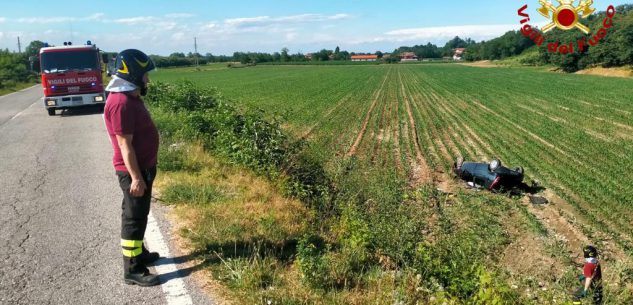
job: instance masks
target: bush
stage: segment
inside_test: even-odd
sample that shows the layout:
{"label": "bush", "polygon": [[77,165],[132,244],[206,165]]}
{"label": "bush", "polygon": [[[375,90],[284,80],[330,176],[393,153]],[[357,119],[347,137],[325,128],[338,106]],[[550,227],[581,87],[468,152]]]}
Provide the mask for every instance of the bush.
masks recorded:
{"label": "bush", "polygon": [[296,263],[300,272],[302,282],[311,288],[321,289],[328,287],[327,265],[323,255],[327,252],[324,241],[319,236],[313,235],[307,235],[300,239],[297,246]]}
{"label": "bush", "polygon": [[[164,136],[189,141],[201,141],[206,148],[235,164],[244,166],[279,182],[290,195],[309,203],[318,204],[323,203],[323,198],[330,193],[331,184],[320,164],[305,153],[303,141],[293,141],[281,127],[278,119],[274,118],[270,121],[264,119],[261,111],[242,111],[227,101],[213,89],[200,88],[189,81],[183,81],[173,85],[158,82],[152,84],[152,88],[146,99],[149,105],[154,108],[157,125]],[[182,166],[174,156],[174,167]]]}
{"label": "bush", "polygon": [[11,53],[7,50],[0,50],[0,89],[14,87],[19,82],[26,82],[31,81],[34,77],[32,73],[27,68],[27,60],[20,54]]}

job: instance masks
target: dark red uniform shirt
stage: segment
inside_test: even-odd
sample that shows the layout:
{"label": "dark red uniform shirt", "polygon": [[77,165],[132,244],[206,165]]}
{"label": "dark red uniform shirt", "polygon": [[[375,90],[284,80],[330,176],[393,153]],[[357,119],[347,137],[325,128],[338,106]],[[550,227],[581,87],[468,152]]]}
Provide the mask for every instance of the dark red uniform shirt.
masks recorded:
{"label": "dark red uniform shirt", "polygon": [[146,169],[156,166],[159,141],[159,135],[149,113],[142,100],[127,93],[123,93],[111,92],[108,97],[104,111],[104,120],[112,145],[114,153],[113,162],[116,171],[128,171],[123,160],[116,136],[116,135],[133,134],[132,145],[135,151],[138,164],[141,169]]}
{"label": "dark red uniform shirt", "polygon": [[583,269],[583,273],[586,278],[591,278],[594,283],[601,281],[601,268],[599,263],[597,264],[586,262]]}

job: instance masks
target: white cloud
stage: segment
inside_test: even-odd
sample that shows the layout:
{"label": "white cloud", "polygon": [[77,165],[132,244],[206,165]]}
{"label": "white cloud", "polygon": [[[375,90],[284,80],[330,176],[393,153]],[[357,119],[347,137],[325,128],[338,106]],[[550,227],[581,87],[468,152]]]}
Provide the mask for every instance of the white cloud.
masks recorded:
{"label": "white cloud", "polygon": [[258,17],[239,18],[227,19],[223,22],[228,25],[239,26],[244,25],[249,26],[247,25],[261,24],[272,19],[268,16],[260,16]]}
{"label": "white cloud", "polygon": [[286,41],[290,42],[295,41],[298,36],[298,33],[294,32],[289,32],[288,34],[287,32],[285,36],[286,40]]}
{"label": "white cloud", "polygon": [[466,25],[454,26],[432,27],[398,29],[387,32],[380,36],[372,38],[358,40],[353,43],[357,44],[383,42],[429,41],[447,40],[457,36],[464,38],[472,38],[476,40],[487,39],[493,38],[501,35],[510,30],[517,30],[519,27],[515,24],[500,24],[498,25]]}
{"label": "white cloud", "polygon": [[170,31],[174,30],[178,27],[178,23],[177,22],[169,21],[160,21],[156,22],[152,25],[157,29],[155,30],[166,31]]}
{"label": "white cloud", "polygon": [[29,17],[27,18],[19,18],[16,20],[18,23],[35,24],[39,24],[60,23],[64,23],[74,21],[76,20],[76,18],[68,17],[49,17],[45,18],[41,17]]}
{"label": "white cloud", "polygon": [[328,20],[337,20],[348,19],[352,18],[352,16],[348,14],[335,14],[337,15],[330,16],[329,15]]}
{"label": "white cloud", "polygon": [[149,23],[153,22],[158,18],[151,16],[138,16],[140,17],[124,18],[116,19],[112,20],[112,22],[121,24],[130,25],[146,24]]}
{"label": "white cloud", "polygon": [[[226,19],[221,22],[213,22],[202,27],[203,31],[213,30],[216,34],[221,35],[253,34],[258,33],[262,35],[278,34],[279,39],[294,40],[293,35],[287,36],[290,33],[297,32],[301,26],[313,23],[319,23],[326,24],[344,19],[351,18],[351,15],[342,13],[333,15],[313,14],[302,14],[276,17],[266,16],[247,17]],[[270,37],[262,39],[269,41]]]}
{"label": "white cloud", "polygon": [[[341,21],[357,17],[349,14],[300,14],[284,16],[258,16],[217,20],[201,20],[192,14],[180,13],[150,16],[122,17],[112,18],[102,12],[80,17],[23,18],[17,19],[0,17],[0,21],[44,24],[20,36],[25,41],[38,39],[42,41],[42,32],[49,42],[56,43],[67,40],[69,35],[66,31],[59,29],[54,32],[45,31],[56,28],[47,25],[54,22],[82,21],[89,22],[81,25],[81,31],[69,36],[77,38],[87,36],[104,50],[115,51],[122,46],[141,49],[149,53],[166,55],[175,52],[193,52],[193,37],[197,37],[198,49],[200,53],[229,54],[235,51],[259,51],[268,52],[277,51],[284,47],[288,47],[294,52],[298,50],[309,52],[325,48],[331,49],[338,45],[342,48],[350,51],[391,50],[400,45],[410,45],[430,42],[441,46],[454,36],[467,37],[477,40],[489,39],[499,36],[509,30],[519,30],[520,24],[501,25],[459,25],[439,27],[388,29],[381,31],[359,30],[355,32],[355,27],[341,27]],[[105,25],[135,26],[135,31],[126,31],[114,26],[112,31],[104,33],[92,33],[88,26],[101,27]],[[16,48],[13,39],[17,34],[4,31],[0,47]]]}
{"label": "white cloud", "polygon": [[94,14],[84,18],[82,18],[82,20],[91,21],[102,21],[105,16],[105,14],[103,13],[96,13]]}
{"label": "white cloud", "polygon": [[168,18],[172,19],[185,18],[190,18],[195,16],[194,14],[184,13],[174,13],[170,14],[166,14],[165,17]]}
{"label": "white cloud", "polygon": [[[97,13],[84,17],[25,17],[14,20],[19,23],[32,24],[40,24],[63,23],[71,22],[92,21],[103,21],[105,14],[101,13]],[[0,22],[5,21],[7,18],[0,18]]]}
{"label": "white cloud", "polygon": [[203,25],[201,28],[201,30],[204,30],[202,31],[217,29],[218,27],[218,25],[217,24],[212,22],[213,23],[208,23]]}
{"label": "white cloud", "polygon": [[351,16],[347,14],[326,15],[320,14],[302,14],[298,15],[285,16],[277,17],[263,16],[240,18],[227,19],[223,21],[227,26],[240,27],[251,27],[264,26],[288,24],[292,24],[316,22],[333,21],[351,18]]}
{"label": "white cloud", "polygon": [[184,40],[186,38],[186,34],[182,32],[175,32],[177,33],[173,33],[171,36],[172,41],[177,41]]}

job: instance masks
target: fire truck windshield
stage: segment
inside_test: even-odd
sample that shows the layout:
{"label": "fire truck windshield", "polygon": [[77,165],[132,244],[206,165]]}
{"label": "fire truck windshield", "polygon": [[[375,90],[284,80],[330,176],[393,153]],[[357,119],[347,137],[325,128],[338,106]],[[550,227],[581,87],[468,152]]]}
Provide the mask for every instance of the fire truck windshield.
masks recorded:
{"label": "fire truck windshield", "polygon": [[68,51],[66,52],[46,52],[41,54],[41,69],[43,73],[56,73],[74,70],[86,71],[87,70],[100,70],[97,51]]}

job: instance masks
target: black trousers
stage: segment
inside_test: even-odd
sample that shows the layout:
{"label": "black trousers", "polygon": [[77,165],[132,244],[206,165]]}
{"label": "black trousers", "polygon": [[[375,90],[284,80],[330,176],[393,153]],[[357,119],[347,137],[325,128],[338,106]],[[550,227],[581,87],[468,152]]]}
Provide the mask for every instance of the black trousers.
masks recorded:
{"label": "black trousers", "polygon": [[604,304],[603,303],[603,288],[602,284],[598,284],[600,285],[595,285],[595,287],[592,287],[593,293],[593,304],[598,305]]}
{"label": "black trousers", "polygon": [[140,170],[144,181],[147,187],[142,197],[133,197],[130,193],[132,179],[129,173],[120,171],[116,172],[123,195],[121,221],[121,243],[124,259],[126,272],[133,272],[145,270],[145,267],[140,265],[136,259],[142,252],[144,235],[146,230],[150,208],[152,188],[153,182],[156,175],[156,167]]}

